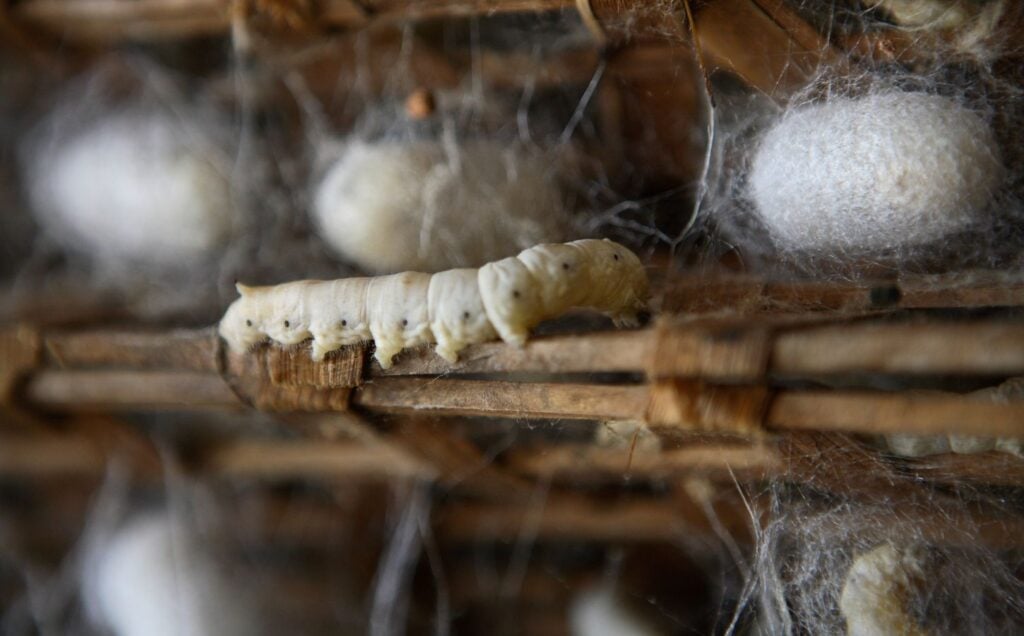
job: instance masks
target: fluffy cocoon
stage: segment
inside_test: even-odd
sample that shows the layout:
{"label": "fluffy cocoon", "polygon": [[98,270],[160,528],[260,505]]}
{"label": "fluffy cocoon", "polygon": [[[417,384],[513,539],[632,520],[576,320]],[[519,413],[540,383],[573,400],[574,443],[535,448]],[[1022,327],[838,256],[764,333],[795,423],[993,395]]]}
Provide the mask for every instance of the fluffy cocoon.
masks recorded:
{"label": "fluffy cocoon", "polygon": [[33,209],[45,228],[68,249],[87,254],[101,263],[117,266],[133,265],[186,266],[215,252],[228,239],[234,221],[229,180],[219,164],[218,149],[200,129],[190,130],[169,116],[141,110],[114,113],[65,138],[48,139],[41,151],[34,153],[28,167],[29,194]]}
{"label": "fluffy cocoon", "polygon": [[603,583],[583,590],[574,600],[570,609],[570,633],[574,636],[658,636],[659,632],[648,624],[627,606],[611,584]]}
{"label": "fluffy cocoon", "polygon": [[798,251],[832,251],[869,254],[929,244],[980,224],[1005,174],[992,129],[980,116],[951,99],[921,92],[886,92],[855,99],[841,98],[792,110],[765,134],[752,162],[748,187],[757,213],[775,240],[786,249]]}
{"label": "fluffy cocoon", "polygon": [[840,600],[840,608],[846,622],[848,636],[872,636],[884,634],[897,634],[905,636],[923,636],[926,632],[915,624],[908,606],[924,575],[919,559],[913,549],[899,550],[890,544],[884,544],[860,556],[854,560],[846,577]]}
{"label": "fluffy cocoon", "polygon": [[83,583],[89,612],[97,622],[118,636],[238,636],[261,633],[250,602],[214,563],[186,527],[165,514],[154,514],[137,518],[97,546],[89,556]]}
{"label": "fluffy cocoon", "polygon": [[472,267],[513,254],[531,245],[564,239],[567,220],[555,156],[485,139],[463,142],[452,152],[436,141],[351,141],[316,187],[313,213],[321,236],[341,256],[373,274],[412,270],[433,272],[456,267]]}

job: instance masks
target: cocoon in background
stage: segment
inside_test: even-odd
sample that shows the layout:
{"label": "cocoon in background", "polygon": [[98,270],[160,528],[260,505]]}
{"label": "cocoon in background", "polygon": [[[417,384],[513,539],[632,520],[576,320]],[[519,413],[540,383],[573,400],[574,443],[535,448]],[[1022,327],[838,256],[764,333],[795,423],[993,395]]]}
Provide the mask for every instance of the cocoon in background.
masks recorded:
{"label": "cocoon in background", "polygon": [[24,170],[32,210],[49,236],[69,251],[82,254],[110,269],[127,269],[140,266],[157,269],[194,267],[197,262],[214,257],[230,238],[236,221],[225,151],[218,142],[224,132],[202,122],[185,122],[157,110],[139,108],[115,111],[84,122],[77,130],[66,122],[52,129],[44,139],[37,139]]}
{"label": "cocoon in background", "polygon": [[184,522],[177,521],[166,512],[137,517],[95,545],[88,555],[82,583],[88,612],[94,622],[120,636],[247,636],[261,633],[260,624],[251,601],[243,591],[244,587],[227,576],[207,548]]}
{"label": "cocoon in background", "polygon": [[433,272],[456,267],[472,267],[513,254],[537,243],[564,240],[569,221],[559,176],[563,164],[559,155],[485,139],[462,142],[452,151],[437,141],[351,141],[316,186],[313,213],[320,235],[337,254],[373,274],[412,270]]}

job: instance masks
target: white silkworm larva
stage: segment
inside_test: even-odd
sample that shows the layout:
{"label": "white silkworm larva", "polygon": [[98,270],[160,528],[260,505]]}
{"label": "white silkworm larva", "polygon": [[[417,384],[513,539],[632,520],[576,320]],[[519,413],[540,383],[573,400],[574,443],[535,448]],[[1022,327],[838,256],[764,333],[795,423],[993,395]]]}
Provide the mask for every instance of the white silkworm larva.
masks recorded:
{"label": "white silkworm larva", "polygon": [[451,362],[457,361],[459,351],[468,345],[492,340],[497,336],[509,344],[523,346],[532,328],[575,307],[592,309],[609,315],[617,325],[634,325],[646,301],[649,286],[642,263],[630,250],[612,241],[588,239],[565,244],[542,244],[478,269],[454,269],[431,275],[413,272],[370,278],[354,278],[331,281],[297,281],[270,287],[237,286],[240,297],[229,307],[219,325],[219,333],[237,353],[267,337],[283,345],[295,345],[312,336],[312,356],[315,361],[339,347],[373,339],[376,345],[375,357],[383,368],[391,367],[392,358],[403,349],[435,342],[438,355]]}
{"label": "white silkworm larva", "polygon": [[369,317],[370,332],[376,346],[375,357],[383,369],[389,368],[393,357],[404,348],[413,347],[434,341],[430,329],[428,316],[427,297],[431,275],[417,272],[405,272],[399,274],[377,277],[370,280],[365,297],[366,310]]}
{"label": "white silkworm larva", "polygon": [[459,350],[470,344],[491,341],[498,335],[487,316],[477,282],[478,274],[476,269],[454,269],[434,274],[431,278],[428,291],[428,312],[430,328],[437,343],[435,352],[451,363],[457,362]]}

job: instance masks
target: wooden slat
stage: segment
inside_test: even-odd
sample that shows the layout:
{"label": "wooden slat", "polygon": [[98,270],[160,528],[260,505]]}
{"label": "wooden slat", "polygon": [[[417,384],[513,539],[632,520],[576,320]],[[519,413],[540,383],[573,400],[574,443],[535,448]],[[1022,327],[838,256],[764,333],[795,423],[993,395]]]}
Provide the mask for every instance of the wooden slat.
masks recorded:
{"label": "wooden slat", "polygon": [[[696,377],[721,380],[756,380],[763,375],[770,355],[770,371],[780,374],[805,374],[866,373],[1024,375],[1024,323],[1003,321],[923,322],[904,323],[884,322],[821,324],[821,317],[807,325],[781,316],[774,320],[736,318],[660,324],[657,329],[607,332],[536,338],[521,350],[497,341],[468,347],[453,366],[425,347],[404,352],[391,369],[384,370],[374,363],[369,367],[372,376],[429,375],[531,372],[554,373],[648,372],[655,377]],[[212,330],[151,332],[97,331],[45,335],[46,362],[64,368],[158,369],[165,371],[218,371],[218,341]],[[324,364],[308,361],[308,347],[285,348],[271,344],[265,346],[270,381],[277,385],[352,386],[359,381],[363,348],[346,348],[330,355]],[[770,328],[785,330],[771,342]]]}
{"label": "wooden slat", "polygon": [[36,331],[26,326],[13,326],[0,331],[0,403],[6,403],[10,401],[14,389],[23,376],[30,371],[38,364],[40,356],[40,338]]}
{"label": "wooden slat", "polygon": [[844,324],[813,328],[806,328],[779,335],[775,341],[772,356],[772,371],[776,373],[804,375],[847,373],[958,374],[1024,375],[1024,324],[1002,323],[977,323],[939,324],[933,323],[900,324]]}
{"label": "wooden slat", "polygon": [[767,406],[768,392],[764,386],[721,386],[681,379],[659,380],[650,388],[650,400],[646,418],[650,424],[690,432],[713,432],[736,433],[743,435],[756,435],[761,431],[764,414]]}
{"label": "wooden slat", "polygon": [[671,325],[667,320],[661,322],[655,333],[656,341],[653,345],[649,374],[656,378],[684,376],[723,380],[742,381],[756,380],[764,376],[767,365],[770,348],[769,331],[756,325]]}
{"label": "wooden slat", "polygon": [[834,59],[838,57],[838,51],[833,50],[827,39],[788,6],[786,0],[754,0],[758,7],[763,11],[786,32],[789,37],[807,51],[820,51],[823,57],[830,56]]}
{"label": "wooden slat", "polygon": [[768,95],[783,101],[812,77],[819,66],[831,58],[827,46],[806,49],[752,0],[717,0],[706,4],[696,16],[696,29],[703,54],[713,62],[715,66],[733,72],[749,84]]}
{"label": "wooden slat", "polygon": [[934,277],[912,278],[901,280],[899,286],[901,293],[900,306],[906,308],[986,307],[1011,307],[1024,306],[1024,280],[1019,273],[996,272],[986,271]]}
{"label": "wooden slat", "polygon": [[485,343],[468,347],[461,352],[457,363],[451,364],[441,358],[429,347],[402,352],[390,369],[384,370],[374,361],[370,367],[373,376],[418,375],[437,375],[449,373],[541,372],[546,373],[601,372],[642,372],[648,364],[652,334],[648,331],[617,331],[565,336],[534,338],[521,349],[499,342]]}
{"label": "wooden slat", "polygon": [[221,0],[135,0],[131,1],[117,0],[30,0],[16,4],[11,12],[17,21],[56,33],[74,40],[101,41],[120,39],[158,39],[219,34],[225,34],[229,26],[228,5]]}
{"label": "wooden slat", "polygon": [[362,346],[351,346],[329,353],[322,362],[314,362],[310,356],[310,349],[308,343],[298,347],[284,347],[272,346],[267,349],[266,362],[269,378],[272,383],[279,386],[310,386],[320,388],[348,388],[358,386],[362,380],[366,348]]}
{"label": "wooden slat", "polygon": [[368,383],[354,392],[353,403],[368,409],[387,411],[474,416],[575,419],[642,419],[647,407],[648,389],[644,386],[525,383],[404,378],[381,378]]}
{"label": "wooden slat", "polygon": [[194,330],[177,330],[156,332],[122,331],[89,331],[44,333],[43,343],[48,363],[61,368],[92,368],[101,367],[218,372],[219,338],[213,328]]}
{"label": "wooden slat", "polygon": [[662,311],[667,313],[702,314],[725,312],[735,315],[755,315],[767,313],[823,312],[856,315],[894,309],[1003,307],[1024,306],[1024,279],[1018,274],[984,271],[965,274],[906,278],[852,283],[837,281],[771,281],[756,277],[726,274],[678,277],[669,283],[664,292]]}
{"label": "wooden slat", "polygon": [[34,376],[27,385],[26,396],[31,403],[48,409],[80,411],[101,410],[237,408],[243,405],[219,375],[188,372],[143,371],[65,370],[60,371],[44,371]]}
{"label": "wooden slat", "polygon": [[306,478],[321,479],[344,478],[405,478],[432,479],[436,473],[428,465],[387,444],[366,444],[354,442],[327,442],[320,440],[286,441],[279,440],[249,440],[233,442],[213,449],[203,456],[202,469],[219,476],[256,479],[283,479]]}
{"label": "wooden slat", "polygon": [[1024,438],[1024,403],[992,403],[949,394],[884,393],[848,391],[810,391],[806,392],[783,392],[775,397],[768,412],[766,425],[777,430],[804,430],[841,431],[876,434],[895,433],[934,435],[951,433],[984,437]]}
{"label": "wooden slat", "polygon": [[716,479],[759,479],[776,474],[783,469],[778,456],[770,446],[713,443],[668,450],[631,450],[629,446],[621,448],[602,448],[589,445],[553,445],[548,447],[516,448],[504,455],[503,461],[510,469],[534,477],[549,477],[572,481],[589,481],[613,478],[640,477],[654,479],[662,479],[696,475]]}
{"label": "wooden slat", "polygon": [[927,482],[950,482],[961,483],[965,481],[988,484],[1024,487],[1024,458],[1004,452],[991,451],[977,454],[962,454],[950,453],[905,461],[906,468],[916,477]]}
{"label": "wooden slat", "polygon": [[[70,40],[105,42],[127,39],[161,39],[227,34],[230,28],[232,3],[226,0],[25,0],[15,4],[11,11],[17,21],[58,34]],[[317,7],[316,22],[325,26],[353,28],[362,26],[371,20],[375,25],[433,18],[451,18],[502,13],[530,12],[571,8],[575,6],[574,0],[428,0],[326,0]]]}
{"label": "wooden slat", "polygon": [[[308,384],[299,383],[288,385],[273,382],[271,378],[271,365],[268,361],[277,345],[262,344],[243,354],[228,352],[225,356],[225,369],[224,380],[241,400],[259,410],[270,412],[310,412],[345,411],[348,407],[350,388],[323,388]],[[278,372],[278,378],[301,379]]]}
{"label": "wooden slat", "polygon": [[[513,541],[523,534],[539,541],[589,541],[605,543],[676,542],[685,536],[714,533],[716,529],[708,517],[709,509],[687,497],[681,496],[668,499],[643,500],[638,498],[608,501],[566,495],[553,496],[542,502],[515,505],[473,504],[458,503],[446,506],[437,514],[437,534],[444,542]],[[751,537],[749,515],[739,502],[730,499],[713,507],[718,520],[730,535],[742,542]]]}
{"label": "wooden slat", "polygon": [[35,434],[22,436],[3,436],[0,440],[0,477],[55,477],[64,476],[103,475],[108,460],[97,444],[88,438],[80,435]]}

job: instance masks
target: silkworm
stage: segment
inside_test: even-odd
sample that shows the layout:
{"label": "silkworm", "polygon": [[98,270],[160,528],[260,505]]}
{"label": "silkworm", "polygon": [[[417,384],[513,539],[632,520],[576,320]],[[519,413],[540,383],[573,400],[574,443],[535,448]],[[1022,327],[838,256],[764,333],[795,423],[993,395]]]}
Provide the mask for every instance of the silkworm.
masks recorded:
{"label": "silkworm", "polygon": [[487,315],[477,282],[478,270],[465,268],[436,273],[431,278],[428,290],[428,314],[431,331],[436,341],[436,353],[451,363],[457,362],[459,350],[470,344],[489,341],[496,338],[497,334]]}
{"label": "silkworm", "polygon": [[344,345],[373,340],[376,346],[375,357],[382,368],[389,368],[395,355],[406,348],[435,343],[436,353],[453,364],[464,347],[498,338],[517,347],[525,344],[531,330],[544,320],[558,317],[576,306],[608,314],[618,326],[638,324],[638,313],[645,308],[649,285],[642,263],[629,249],[609,240],[586,239],[564,244],[542,244],[477,269],[455,269],[433,274],[410,272],[370,278],[353,278],[330,281],[302,280],[269,287],[236,286],[240,296],[226,311],[218,330],[233,351],[242,352],[265,337],[284,345],[294,345],[312,337],[312,356],[315,361]]}

